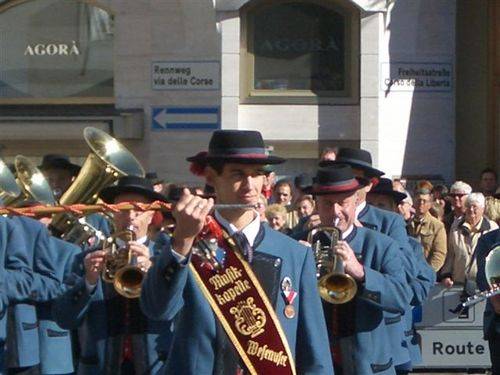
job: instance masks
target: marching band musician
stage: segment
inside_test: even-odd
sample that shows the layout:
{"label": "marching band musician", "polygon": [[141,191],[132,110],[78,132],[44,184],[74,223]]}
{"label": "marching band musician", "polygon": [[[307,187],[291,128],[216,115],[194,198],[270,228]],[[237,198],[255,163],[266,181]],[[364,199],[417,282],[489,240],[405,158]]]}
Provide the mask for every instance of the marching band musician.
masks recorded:
{"label": "marching band musician", "polygon": [[54,193],[55,198],[59,199],[70,186],[73,181],[78,174],[81,168],[79,165],[72,163],[67,155],[61,154],[45,154],[42,159],[42,163],[38,167],[42,172],[46,178],[50,186]]}
{"label": "marching band musician", "polygon": [[32,290],[33,274],[29,265],[30,263],[22,233],[18,226],[12,220],[0,216],[0,287],[0,374],[6,374],[6,363],[5,346],[7,331],[7,305],[27,300],[30,296]]}
{"label": "marching band musician", "polygon": [[[376,185],[384,172],[373,167],[371,155],[368,151],[360,149],[340,148],[335,161],[320,161],[320,166],[334,165],[340,163],[344,163],[350,166],[356,176],[364,179],[368,182],[367,186],[359,190],[356,211],[356,223],[365,227],[386,235],[396,241],[400,249],[400,254],[407,280],[413,280],[416,276],[416,260],[409,242],[404,221],[398,214],[378,208],[366,202],[367,195]],[[405,341],[405,325],[401,314],[385,311],[384,314],[392,349],[394,365],[398,371],[406,372],[411,366],[409,350],[401,344]],[[412,295],[408,294],[409,303]],[[407,288],[410,294],[411,289]]]}
{"label": "marching band musician", "polygon": [[[146,319],[139,309],[139,300],[126,298],[116,292],[112,285],[104,282],[101,277],[105,264],[106,254],[104,249],[83,253],[74,260],[75,273],[80,275],[70,282],[69,290],[55,302],[53,311],[57,321],[63,328],[72,329],[80,327],[79,331],[81,350],[78,374],[154,374],[168,353],[171,326],[169,322],[162,322]],[[114,213],[114,228],[116,233],[132,228],[136,240],[125,244],[136,258],[138,266],[146,272],[152,263],[154,243],[147,238],[148,227],[152,219],[154,211],[141,211],[133,209]],[[149,180],[139,177],[127,176],[119,179],[116,185],[103,189],[100,193],[100,198],[107,203],[135,202],[150,203],[157,200],[166,202],[165,196],[155,192]]]}
{"label": "marching band musician", "polygon": [[[333,374],[324,319],[316,285],[315,268],[312,252],[293,240],[261,223],[256,210],[247,208],[216,209],[213,218],[207,217],[214,206],[213,200],[195,196],[186,189],[173,211],[177,225],[173,234],[172,245],[165,247],[146,277],[141,298],[142,309],[152,319],[170,319],[178,314],[171,354],[161,373],[176,374]],[[263,166],[281,163],[284,159],[268,155],[261,134],[255,131],[220,130],[213,132],[208,151],[187,159],[204,167],[201,173],[215,190],[218,204],[233,204],[254,205],[258,203],[266,172]],[[201,233],[207,221],[216,225],[206,238]]]}
{"label": "marching band musician", "polygon": [[[415,269],[415,277],[407,277],[407,281],[412,291],[411,303],[408,305],[403,317],[405,324],[404,341],[408,350],[410,358],[410,363],[404,371],[402,366],[398,369],[398,373],[403,373],[414,365],[422,362],[421,353],[413,323],[413,316],[412,311],[413,307],[420,306],[426,299],[430,291],[436,280],[436,275],[425,259],[422,246],[417,240],[412,237],[408,236],[409,243],[413,251],[414,259],[413,265]],[[391,180],[386,178],[380,178],[378,184],[368,193],[367,200],[373,206],[392,212],[398,212],[397,206],[407,197],[406,193],[402,193],[394,190]]]}
{"label": "marching band musician", "polygon": [[337,227],[342,233],[342,239],[335,247],[336,254],[343,260],[345,272],[357,281],[358,291],[354,299],[342,305],[324,304],[325,314],[329,327],[330,336],[333,346],[335,371],[341,374],[394,374],[394,354],[390,336],[384,321],[384,312],[403,313],[408,303],[408,288],[402,268],[399,246],[394,240],[383,234],[367,228],[354,225],[356,217],[356,203],[361,190],[366,186],[367,181],[360,178],[355,178],[350,166],[343,164],[336,164],[329,167],[319,169],[310,192],[317,197],[317,208],[322,224],[327,225],[338,221]]}

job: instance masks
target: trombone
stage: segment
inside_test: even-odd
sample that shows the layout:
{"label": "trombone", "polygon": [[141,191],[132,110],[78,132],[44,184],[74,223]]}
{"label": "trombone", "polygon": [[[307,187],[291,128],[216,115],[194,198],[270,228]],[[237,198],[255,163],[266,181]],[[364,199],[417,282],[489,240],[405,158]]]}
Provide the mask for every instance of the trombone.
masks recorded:
{"label": "trombone", "polygon": [[316,275],[318,279],[318,288],[321,298],[327,302],[333,304],[343,304],[348,302],[353,299],[357,292],[357,285],[355,280],[349,275],[345,273],[343,262],[334,252],[334,247],[337,243],[340,237],[340,230],[334,226],[319,226],[312,229],[308,234],[307,240],[312,246],[313,251],[316,263]]}

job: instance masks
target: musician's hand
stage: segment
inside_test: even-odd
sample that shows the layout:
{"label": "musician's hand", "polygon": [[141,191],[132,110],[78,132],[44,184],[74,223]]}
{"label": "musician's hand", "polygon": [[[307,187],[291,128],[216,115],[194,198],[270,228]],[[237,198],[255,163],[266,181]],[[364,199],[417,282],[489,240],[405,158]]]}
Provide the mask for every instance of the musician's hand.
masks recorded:
{"label": "musician's hand", "polygon": [[365,273],[363,265],[358,261],[354,252],[346,241],[339,241],[334,247],[336,254],[343,260],[345,273],[351,276],[358,281],[364,281]]}
{"label": "musician's hand", "polygon": [[187,256],[189,253],[196,237],[201,231],[205,224],[206,217],[211,210],[214,204],[213,198],[207,200],[195,195],[192,195],[189,190],[185,188],[183,194],[173,210],[172,214],[177,224],[173,234],[173,249],[178,253],[182,255]]}
{"label": "musician's hand", "polygon": [[85,278],[88,284],[93,285],[97,284],[103,268],[104,264],[104,257],[107,252],[100,250],[91,252],[85,256],[84,261],[85,274]]}
{"label": "musician's hand", "polygon": [[299,240],[298,242],[307,247],[311,247],[312,245],[308,242],[304,240]]}
{"label": "musician's hand", "polygon": [[140,244],[134,241],[131,241],[127,244],[129,244],[129,248],[133,255],[137,257],[137,264],[146,271],[151,267],[152,263],[150,260],[150,252],[148,247],[143,244]]}
{"label": "musician's hand", "polygon": [[445,277],[447,278],[442,279],[441,283],[444,287],[449,288],[451,288],[454,284],[453,280],[449,277]]}
{"label": "musician's hand", "polygon": [[321,223],[320,217],[318,214],[314,214],[309,217],[308,221],[304,224],[304,228],[308,230],[310,230],[320,225]]}

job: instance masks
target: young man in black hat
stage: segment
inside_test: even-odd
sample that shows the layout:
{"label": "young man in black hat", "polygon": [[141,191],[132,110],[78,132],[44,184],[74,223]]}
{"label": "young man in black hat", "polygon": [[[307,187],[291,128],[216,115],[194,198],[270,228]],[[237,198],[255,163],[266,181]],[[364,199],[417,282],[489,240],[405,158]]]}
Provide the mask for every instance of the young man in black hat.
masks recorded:
{"label": "young man in black hat", "polygon": [[59,199],[70,186],[74,179],[78,174],[80,170],[80,166],[72,163],[67,155],[59,154],[46,154],[43,158],[40,166],[38,166],[46,178],[53,192],[56,199]]}
{"label": "young man in black hat", "polygon": [[[213,200],[194,196],[186,189],[173,211],[177,223],[171,246],[166,247],[148,273],[141,296],[143,311],[150,317],[156,319],[170,319],[179,312],[171,355],[162,373],[183,374],[292,374],[296,373],[333,374],[324,320],[317,291],[314,261],[311,251],[291,239],[261,223],[257,212],[250,207],[258,203],[265,176],[265,165],[282,163],[283,159],[268,155],[260,133],[253,131],[215,131],[212,136],[208,152],[188,159],[203,166],[205,179],[215,189],[218,204],[241,204],[250,206],[232,209],[216,209],[213,214],[217,225],[210,235],[199,241],[199,236],[214,205]],[[209,255],[199,256],[203,248]]]}
{"label": "young man in black hat", "polygon": [[334,354],[335,370],[342,374],[385,374],[394,373],[394,353],[390,335],[385,323],[384,311],[403,313],[408,302],[408,289],[402,267],[401,259],[397,243],[389,237],[375,231],[355,225],[357,200],[361,191],[366,185],[366,180],[355,178],[350,167],[344,164],[336,164],[329,167],[319,169],[310,192],[316,196],[317,209],[323,226],[335,225],[341,232],[341,239],[334,247],[335,252],[343,260],[345,273],[351,276],[356,282],[358,289],[353,300],[344,304],[334,305],[324,303],[324,307]]}
{"label": "young man in black hat", "polygon": [[[81,353],[79,373],[106,374],[138,374],[155,373],[168,353],[170,338],[170,322],[149,321],[140,311],[138,298],[124,298],[108,283],[104,283],[101,277],[105,264],[107,252],[103,249],[83,254],[83,268],[81,258],[76,259],[76,272],[80,277],[73,280],[67,292],[55,302],[54,312],[58,323],[65,328],[78,329],[81,340]],[[154,243],[148,239],[147,235],[154,211],[133,210],[114,212],[114,234],[130,229],[136,238],[127,243],[120,239],[116,241],[117,246],[122,247],[126,246],[136,260],[137,266],[146,273],[152,263]],[[100,194],[100,198],[107,203],[135,202],[142,203],[150,203],[157,200],[166,201],[164,196],[155,192],[150,181],[142,177],[128,176],[120,178],[116,185],[103,189]]]}

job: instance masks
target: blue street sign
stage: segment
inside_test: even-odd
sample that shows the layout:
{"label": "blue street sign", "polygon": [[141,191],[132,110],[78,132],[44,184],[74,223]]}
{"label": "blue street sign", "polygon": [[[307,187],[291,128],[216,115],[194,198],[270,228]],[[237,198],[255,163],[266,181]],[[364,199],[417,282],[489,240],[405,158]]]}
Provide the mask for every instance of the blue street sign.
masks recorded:
{"label": "blue street sign", "polygon": [[174,129],[193,130],[207,129],[211,130],[220,128],[220,107],[199,107],[152,107],[152,130],[157,131]]}

